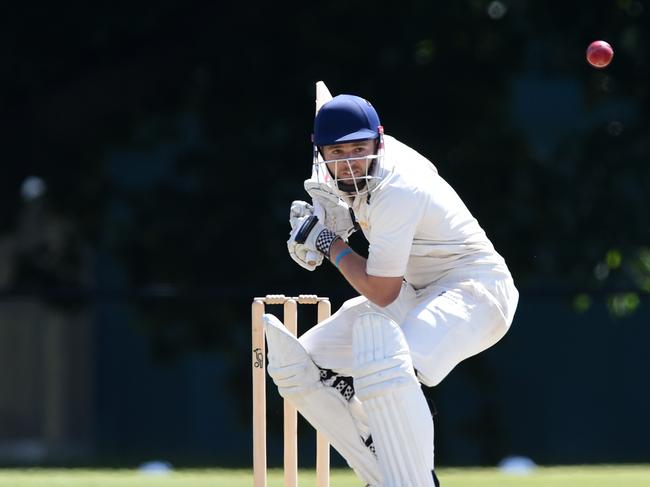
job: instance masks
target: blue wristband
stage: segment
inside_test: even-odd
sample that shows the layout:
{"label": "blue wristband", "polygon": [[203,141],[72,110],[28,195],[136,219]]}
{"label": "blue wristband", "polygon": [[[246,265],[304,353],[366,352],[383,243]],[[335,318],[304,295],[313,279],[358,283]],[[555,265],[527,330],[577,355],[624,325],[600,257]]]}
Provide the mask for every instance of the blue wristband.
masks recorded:
{"label": "blue wristband", "polygon": [[338,269],[340,261],[343,257],[352,252],[352,249],[348,247],[349,248],[347,248],[343,250],[336,256],[334,264]]}

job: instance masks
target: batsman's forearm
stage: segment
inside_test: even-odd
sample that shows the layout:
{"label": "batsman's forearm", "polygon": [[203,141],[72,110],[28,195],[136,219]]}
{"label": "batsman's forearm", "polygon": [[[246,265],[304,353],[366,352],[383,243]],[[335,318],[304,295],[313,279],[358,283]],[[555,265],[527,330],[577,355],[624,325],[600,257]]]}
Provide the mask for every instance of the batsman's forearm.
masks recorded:
{"label": "batsman's forearm", "polygon": [[[377,305],[383,307],[387,306],[395,300],[399,294],[401,287],[401,278],[386,278],[368,275],[366,271],[366,264],[367,260],[350,249],[351,251],[342,257],[338,263],[338,268],[341,273],[355,290]],[[350,248],[344,241],[339,239],[334,242],[330,251],[330,260],[335,264],[336,257],[342,252]]]}

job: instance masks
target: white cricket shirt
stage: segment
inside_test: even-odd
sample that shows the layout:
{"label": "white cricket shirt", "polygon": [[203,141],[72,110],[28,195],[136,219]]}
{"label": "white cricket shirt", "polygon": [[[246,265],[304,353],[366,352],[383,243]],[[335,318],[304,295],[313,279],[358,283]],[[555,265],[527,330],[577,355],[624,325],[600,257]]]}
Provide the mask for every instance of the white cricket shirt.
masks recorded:
{"label": "white cricket shirt", "polygon": [[385,136],[385,155],[375,173],[382,179],[368,200],[367,195],[356,196],[352,207],[370,247],[366,271],[371,276],[402,276],[418,290],[443,278],[471,278],[493,272],[501,274],[510,275],[504,260],[496,251],[483,230],[454,190],[438,173],[434,165],[427,159],[414,150],[390,136]]}

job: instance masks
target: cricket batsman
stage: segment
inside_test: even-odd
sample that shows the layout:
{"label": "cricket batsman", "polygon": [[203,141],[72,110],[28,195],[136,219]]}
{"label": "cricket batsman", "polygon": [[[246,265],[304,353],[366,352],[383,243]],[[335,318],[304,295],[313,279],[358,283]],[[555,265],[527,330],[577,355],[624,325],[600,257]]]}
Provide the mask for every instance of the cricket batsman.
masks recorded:
{"label": "cricket batsman", "polygon": [[[384,132],[378,114],[368,100],[344,93],[323,104],[315,118],[313,135],[314,153],[312,177],[304,182],[313,204],[294,200],[290,210],[291,233],[287,244],[291,258],[303,267],[313,272],[326,258],[360,295],[346,302],[334,315],[296,339],[271,313],[264,316],[268,348],[268,370],[280,392],[319,431],[323,433],[366,485],[376,487],[439,487],[434,470],[434,423],[420,385],[433,387],[440,383],[458,363],[494,345],[509,330],[519,297],[506,263],[458,195],[427,158]],[[359,228],[369,243],[367,260],[348,246],[347,238]]]}

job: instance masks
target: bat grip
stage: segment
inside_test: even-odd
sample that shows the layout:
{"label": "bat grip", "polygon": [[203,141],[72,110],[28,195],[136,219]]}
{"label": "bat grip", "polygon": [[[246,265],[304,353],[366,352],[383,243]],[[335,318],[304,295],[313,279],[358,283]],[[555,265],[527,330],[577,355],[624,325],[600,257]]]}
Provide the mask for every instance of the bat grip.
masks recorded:
{"label": "bat grip", "polygon": [[307,254],[306,258],[307,262],[308,265],[313,266],[317,265],[319,256],[319,253],[314,251],[309,251]]}

